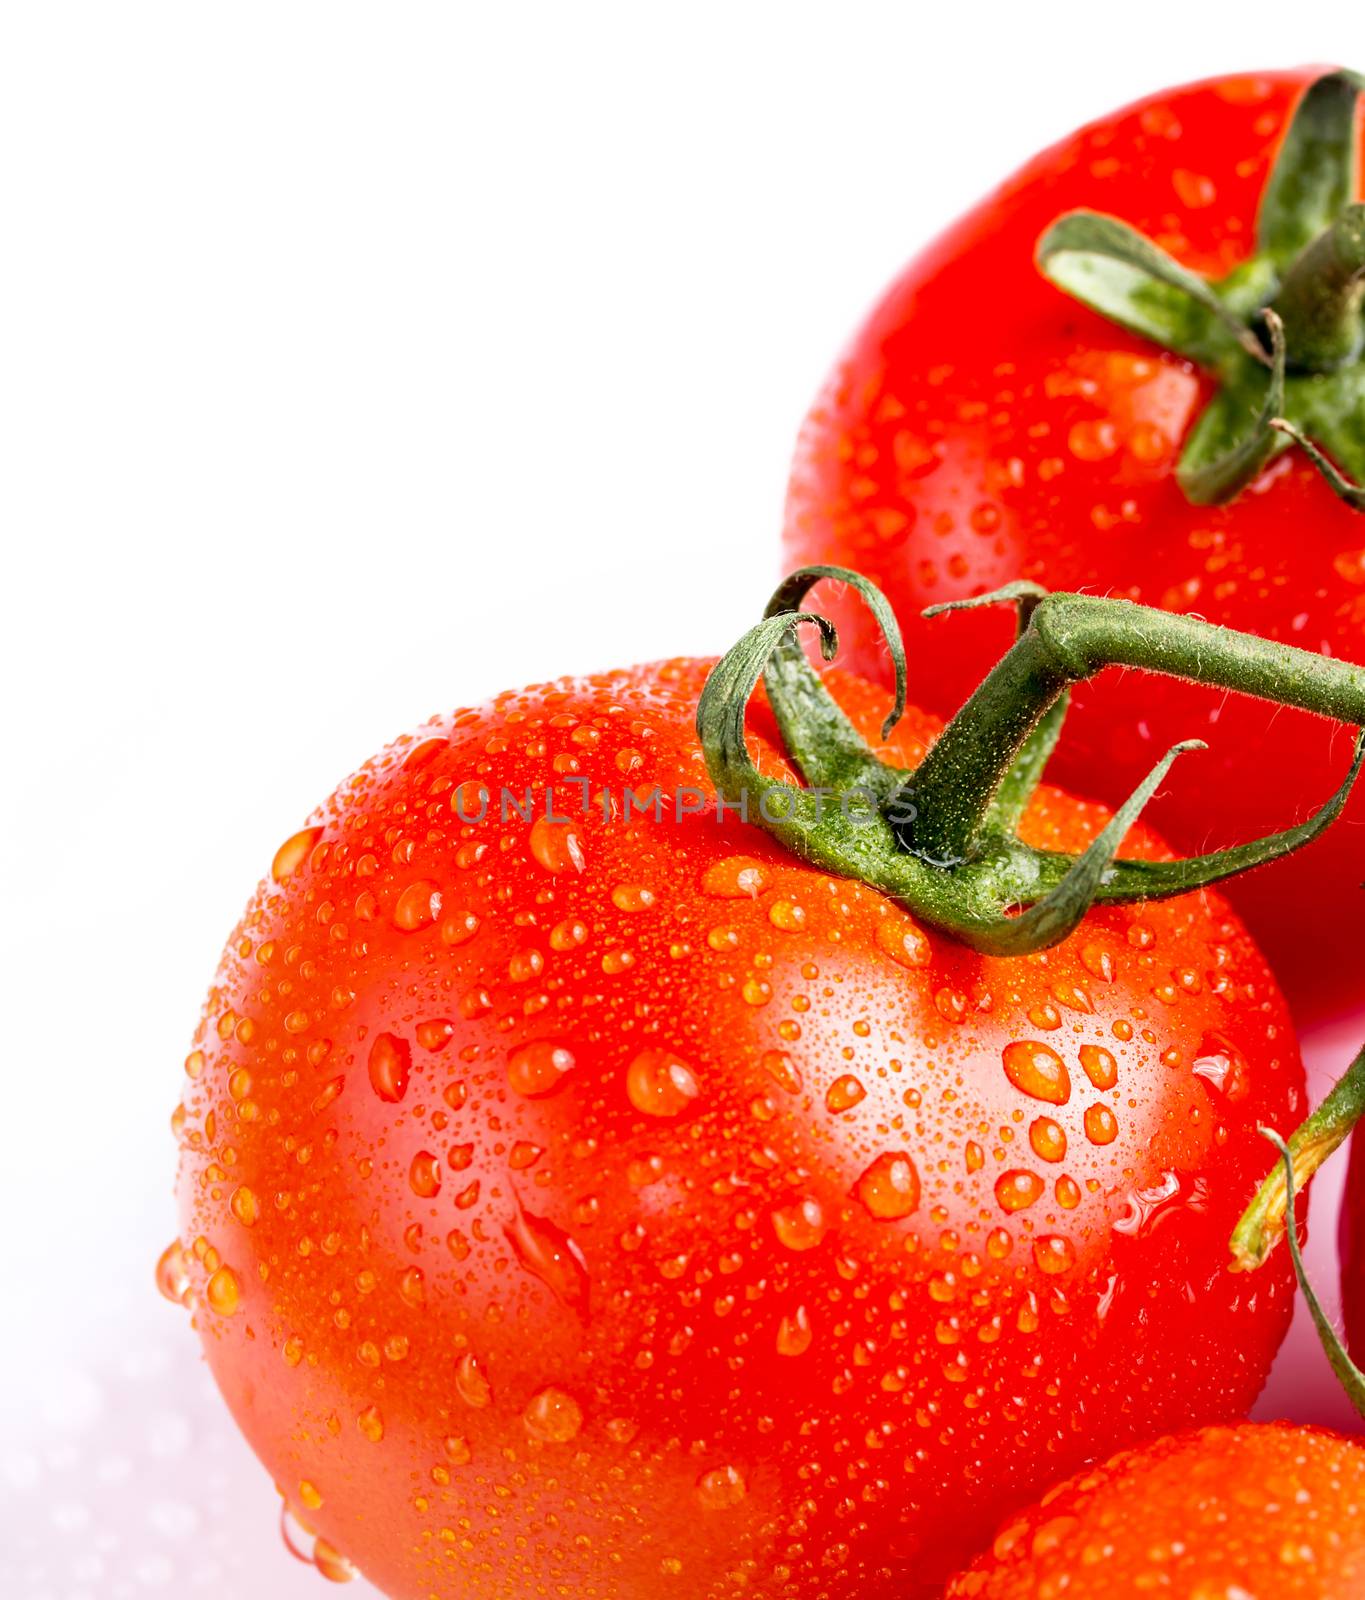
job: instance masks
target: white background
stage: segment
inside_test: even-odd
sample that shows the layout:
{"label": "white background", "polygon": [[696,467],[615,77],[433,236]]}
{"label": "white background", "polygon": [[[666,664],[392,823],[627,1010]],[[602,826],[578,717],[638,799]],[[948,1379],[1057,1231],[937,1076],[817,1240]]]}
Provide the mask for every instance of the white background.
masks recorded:
{"label": "white background", "polygon": [[[1157,87],[1206,74],[1360,53],[1358,7],[1147,2],[1137,11],[1086,4],[556,6],[176,4],[10,5],[0,12],[0,520],[4,540],[3,1019],[0,1173],[0,1592],[9,1600],[203,1594],[222,1600],[319,1594],[319,1580],[282,1553],[271,1490],[209,1394],[184,1320],[154,1296],[151,1264],[174,1231],[169,1129],[188,1037],[224,935],[275,847],[347,770],[426,713],[544,676],[726,646],[753,617],[775,575],[784,479],[796,425],[844,336],[910,250],[1029,154],[1088,118]],[[1323,1412],[1302,1390],[1319,1358],[1303,1343],[1269,1406]],[[1339,1071],[1354,1045],[1349,1028],[1311,1043],[1318,1072]],[[1330,1196],[1318,1194],[1318,1277],[1332,1281]]]}

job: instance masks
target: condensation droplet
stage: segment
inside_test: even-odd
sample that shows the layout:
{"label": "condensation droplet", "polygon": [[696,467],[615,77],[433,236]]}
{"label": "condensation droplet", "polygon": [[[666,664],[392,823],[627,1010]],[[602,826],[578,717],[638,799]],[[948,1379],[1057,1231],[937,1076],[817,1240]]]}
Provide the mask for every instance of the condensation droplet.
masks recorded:
{"label": "condensation droplet", "polygon": [[702,891],[715,898],[730,899],[755,898],[764,892],[769,885],[768,872],[762,863],[750,856],[734,855],[714,863],[704,870],[701,880]]}
{"label": "condensation droplet", "polygon": [[567,1443],[577,1437],[582,1428],[583,1416],[578,1402],[564,1391],[552,1386],[542,1390],[531,1399],[523,1414],[523,1424],[529,1436],[542,1442]]}
{"label": "condensation droplet", "polygon": [[368,1055],[368,1074],[372,1089],[381,1100],[390,1103],[398,1103],[404,1098],[408,1086],[410,1067],[410,1048],[407,1041],[391,1033],[381,1031],[374,1039]]}
{"label": "condensation droplet", "polygon": [[514,1197],[516,1209],[513,1219],[503,1230],[521,1266],[546,1284],[557,1297],[585,1319],[589,1311],[590,1279],[582,1253],[567,1233],[549,1220],[527,1212],[518,1197]]}
{"label": "condensation droplet", "polygon": [[549,1040],[535,1040],[514,1050],[508,1057],[508,1077],[511,1087],[517,1092],[527,1097],[536,1098],[553,1092],[575,1065],[575,1056],[566,1046]]}
{"label": "condensation droplet", "polygon": [[1004,1048],[1002,1055],[1006,1076],[1015,1087],[1032,1098],[1058,1105],[1065,1104],[1070,1097],[1070,1080],[1066,1064],[1054,1049],[1039,1041],[1013,1041]]}
{"label": "condensation droplet", "polygon": [[855,1184],[854,1194],[870,1216],[879,1221],[896,1221],[909,1216],[917,1209],[920,1197],[920,1181],[913,1161],[907,1152],[883,1152],[865,1169]]}
{"label": "condensation droplet", "polygon": [[696,1482],[696,1498],[705,1511],[723,1511],[732,1509],[742,1503],[747,1493],[746,1481],[738,1469],[728,1464],[703,1473]]}
{"label": "condensation droplet", "polygon": [[692,1106],[701,1091],[691,1068],[669,1050],[651,1048],[639,1052],[630,1063],[626,1076],[626,1090],[632,1105],[641,1112],[654,1117],[668,1118],[677,1116]]}
{"label": "condensation droplet", "polygon": [[826,1095],[826,1107],[832,1113],[838,1114],[851,1109],[860,1103],[866,1096],[866,1089],[860,1080],[854,1075],[846,1074],[838,1078],[829,1088]]}

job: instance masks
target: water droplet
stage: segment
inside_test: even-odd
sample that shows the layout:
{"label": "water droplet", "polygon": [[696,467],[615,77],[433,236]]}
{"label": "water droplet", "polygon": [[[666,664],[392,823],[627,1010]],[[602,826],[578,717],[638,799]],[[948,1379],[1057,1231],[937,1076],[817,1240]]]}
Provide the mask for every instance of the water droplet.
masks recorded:
{"label": "water droplet", "polygon": [[298,1498],[301,1505],[307,1510],[315,1511],[321,1508],[324,1502],[321,1494],[313,1483],[308,1480],[302,1480],[299,1485]]}
{"label": "water droplet", "polygon": [[878,922],[875,932],[877,946],[893,960],[904,967],[915,969],[926,966],[932,958],[932,945],[927,935],[908,917],[893,913]]}
{"label": "water droplet", "polygon": [[690,1107],[700,1094],[699,1085],[690,1067],[668,1050],[652,1048],[638,1053],[627,1068],[626,1085],[628,1097],[635,1108],[645,1114],[662,1118],[677,1116]]}
{"label": "water droplet", "polygon": [[773,903],[768,912],[768,919],[773,926],[784,932],[798,932],[806,925],[807,917],[804,908],[793,902],[783,899]]}
{"label": "water droplet", "polygon": [[357,1426],[362,1436],[373,1443],[380,1443],[384,1436],[384,1424],[382,1416],[377,1407],[371,1405],[357,1415]]}
{"label": "water droplet", "polygon": [[831,1113],[838,1114],[853,1108],[865,1098],[866,1092],[864,1085],[855,1075],[845,1074],[838,1078],[829,1088],[826,1095],[826,1107]]}
{"label": "water droplet", "polygon": [[703,1509],[709,1512],[730,1510],[742,1503],[747,1493],[746,1481],[738,1469],[729,1464],[703,1473],[697,1480],[696,1497]]}
{"label": "water droplet", "polygon": [[[1125,1213],[1112,1223],[1112,1231],[1136,1238],[1149,1233],[1181,1199],[1181,1183],[1179,1175],[1174,1170],[1166,1170],[1158,1184],[1130,1191],[1126,1197]],[[1197,1209],[1201,1203],[1196,1196],[1195,1203]]]}
{"label": "water droplet", "polygon": [[1083,1044],[1079,1052],[1080,1064],[1091,1084],[1097,1089],[1103,1091],[1113,1088],[1117,1082],[1118,1072],[1116,1058],[1105,1048],[1092,1044]]}
{"label": "water droplet", "polygon": [[235,1314],[240,1305],[240,1286],[237,1278],[231,1268],[223,1265],[209,1277],[205,1292],[208,1304],[218,1314],[226,1317]]}
{"label": "water droplet", "polygon": [[994,1192],[998,1204],[1007,1212],[1016,1212],[1034,1204],[1044,1191],[1044,1181],[1035,1174],[1027,1170],[1015,1169],[1001,1174],[995,1183]]}
{"label": "water droplet", "polygon": [[1034,1241],[1033,1250],[1034,1261],[1040,1271],[1047,1275],[1057,1275],[1068,1271],[1075,1263],[1075,1251],[1069,1240],[1062,1236],[1045,1234]]}
{"label": "water droplet", "polygon": [[547,1387],[534,1396],[523,1413],[523,1423],[527,1432],[532,1438],[551,1443],[566,1443],[577,1437],[582,1428],[583,1418],[581,1408],[572,1396],[554,1387]]}
{"label": "water droplet", "polygon": [[1038,1117],[1030,1126],[1029,1135],[1031,1148],[1042,1159],[1050,1162],[1061,1161],[1066,1154],[1067,1142],[1065,1132],[1056,1121],[1049,1117]]}
{"label": "water droplet", "polygon": [[1250,1068],[1243,1054],[1221,1034],[1210,1031],[1201,1041],[1198,1056],[1192,1067],[1194,1074],[1202,1078],[1230,1102],[1236,1103],[1246,1098],[1251,1088]]}
{"label": "water droplet", "polygon": [[1063,1060],[1050,1046],[1038,1041],[1013,1041],[1005,1047],[1002,1056],[1007,1079],[1021,1092],[1033,1098],[1057,1105],[1065,1104],[1070,1097],[1070,1082],[1068,1070]]}
{"label": "water droplet", "polygon": [[778,1050],[769,1050],[762,1055],[760,1064],[777,1085],[787,1093],[796,1094],[802,1090],[803,1082],[800,1072],[788,1054]]}
{"label": "water droplet", "polygon": [[529,838],[531,851],[537,862],[549,873],[558,874],[571,870],[581,873],[585,869],[586,859],[580,834],[575,823],[551,821],[547,816],[540,816],[532,825]]}
{"label": "water droplet", "polygon": [[430,925],[439,917],[442,903],[442,893],[439,886],[431,880],[423,879],[409,884],[401,893],[395,905],[392,921],[395,927],[406,932],[417,931]]}
{"label": "water droplet", "polygon": [[642,885],[634,884],[618,884],[611,892],[612,903],[620,910],[629,913],[636,913],[652,908],[656,902],[656,898],[652,890]]}
{"label": "water droplet", "polygon": [[854,1193],[869,1215],[877,1220],[890,1221],[900,1220],[912,1214],[919,1204],[920,1186],[918,1174],[911,1156],[905,1152],[883,1152],[867,1167],[855,1184]]}
{"label": "water droplet", "polygon": [[457,1393],[464,1403],[475,1409],[487,1408],[492,1399],[491,1386],[477,1357],[471,1352],[465,1352],[457,1363],[455,1381]]}
{"label": "water droplet", "polygon": [[273,858],[271,872],[274,882],[282,882],[292,876],[310,855],[325,831],[323,827],[317,826],[302,830],[292,836],[281,845]]}
{"label": "water droplet", "polygon": [[535,1098],[551,1093],[558,1088],[564,1077],[575,1065],[575,1056],[566,1046],[550,1040],[535,1040],[514,1050],[508,1057],[508,1076],[512,1089],[525,1096]]}
{"label": "water droplet", "polygon": [[769,874],[763,863],[749,856],[734,855],[714,863],[703,871],[701,882],[703,892],[715,898],[730,899],[756,898],[769,887]]}
{"label": "water droplet", "polygon": [[1113,957],[1103,946],[1095,943],[1085,945],[1081,952],[1081,962],[1091,975],[1106,983],[1114,983],[1116,976],[1116,969]]}
{"label": "water droplet", "polygon": [[547,1219],[533,1215],[525,1210],[518,1197],[514,1197],[516,1209],[512,1222],[505,1226],[504,1233],[522,1267],[544,1282],[559,1299],[582,1317],[587,1318],[589,1308],[590,1280],[582,1253],[568,1234]]}
{"label": "water droplet", "polygon": [[446,916],[441,922],[440,936],[444,945],[454,948],[467,943],[478,931],[482,920],[471,911],[457,911]]}
{"label": "water droplet", "polygon": [[422,1151],[413,1156],[409,1172],[409,1184],[414,1194],[423,1199],[434,1198],[441,1190],[441,1177],[439,1159],[430,1152]]}
{"label": "water droplet", "polygon": [[789,1357],[795,1357],[805,1353],[809,1349],[813,1339],[813,1333],[806,1308],[800,1305],[791,1313],[783,1316],[780,1321],[776,1338],[777,1354]]}
{"label": "water droplet", "polygon": [[175,1240],[162,1253],[156,1266],[156,1280],[159,1291],[171,1303],[185,1305],[190,1291],[190,1281],[187,1258],[184,1249],[179,1240]]}
{"label": "water droplet", "polygon": [[356,1567],[339,1551],[324,1538],[318,1537],[314,1540],[312,1558],[313,1564],[324,1578],[333,1583],[346,1583],[352,1581],[359,1575]]}
{"label": "water droplet", "polygon": [[1117,1120],[1108,1106],[1096,1103],[1086,1108],[1083,1119],[1086,1136],[1094,1145],[1106,1145],[1113,1142],[1119,1132]]}
{"label": "water droplet", "polygon": [[235,1189],[229,1201],[230,1209],[238,1222],[245,1227],[253,1227],[259,1216],[259,1203],[255,1194],[249,1187],[243,1185]]}
{"label": "water droplet", "polygon": [[774,1210],[771,1217],[778,1241],[791,1250],[801,1252],[815,1248],[823,1239],[826,1227],[823,1209],[814,1198],[807,1197]]}
{"label": "water droplet", "polygon": [[408,1092],[408,1072],[411,1066],[411,1053],[405,1038],[398,1038],[396,1034],[376,1034],[370,1049],[370,1086],[382,1101],[387,1101],[393,1107]]}

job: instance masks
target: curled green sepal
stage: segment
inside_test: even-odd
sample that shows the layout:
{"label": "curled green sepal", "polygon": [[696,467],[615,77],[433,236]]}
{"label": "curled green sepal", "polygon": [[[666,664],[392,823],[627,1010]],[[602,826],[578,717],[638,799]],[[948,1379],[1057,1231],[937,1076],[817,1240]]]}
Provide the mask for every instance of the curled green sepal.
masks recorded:
{"label": "curled green sepal", "polygon": [[1181,741],[1166,752],[1087,849],[1069,865],[1062,880],[1029,909],[1018,916],[1002,916],[979,926],[972,941],[973,947],[998,956],[1019,955],[1059,943],[1076,928],[1093,905],[1111,870],[1121,844],[1180,754],[1208,748],[1201,740]]}
{"label": "curled green sepal", "polygon": [[1251,329],[1220,299],[1208,282],[1117,218],[1081,209],[1062,216],[1045,231],[1038,243],[1036,257],[1039,268],[1058,287],[1112,321],[1202,365],[1215,365],[1227,355],[1230,343],[1263,365],[1267,357]]}
{"label": "curled green sepal", "polygon": [[1277,417],[1268,422],[1270,427],[1285,435],[1303,449],[1335,494],[1356,511],[1365,511],[1365,487],[1348,478],[1324,452],[1296,426],[1285,418]]}
{"label": "curled green sepal", "polygon": [[1352,1360],[1343,1342],[1320,1303],[1306,1269],[1297,1235],[1296,1199],[1294,1161],[1289,1147],[1274,1130],[1262,1126],[1260,1133],[1280,1151],[1282,1176],[1288,1220],[1287,1238],[1295,1275],[1306,1301],[1325,1354],[1344,1391],[1359,1414],[1365,1417],[1365,1376]]}
{"label": "curled green sepal", "polygon": [[1222,881],[1300,850],[1325,832],[1339,817],[1365,764],[1365,731],[1357,734],[1352,761],[1344,780],[1325,804],[1309,820],[1249,842],[1194,857],[1165,862],[1141,860],[1117,861],[1096,892],[1095,900],[1147,898],[1168,898]]}
{"label": "curled green sepal", "polygon": [[[1185,445],[1177,469],[1177,478],[1187,498],[1194,504],[1221,504],[1235,497],[1256,478],[1273,456],[1289,446],[1289,440],[1272,426],[1285,409],[1285,343],[1282,325],[1276,313],[1267,309],[1264,318],[1272,343],[1272,365],[1268,383],[1252,377],[1250,382],[1227,382],[1200,416]],[[1253,413],[1249,427],[1246,413]],[[1258,397],[1252,384],[1262,390]]]}
{"label": "curled green sepal", "polygon": [[1258,216],[1258,250],[1282,272],[1355,199],[1357,188],[1356,102],[1365,84],[1360,74],[1342,69],[1316,79],[1304,93],[1293,116],[1263,195]]}
{"label": "curled green sepal", "polygon": [[[712,670],[698,704],[697,728],[721,813],[733,810],[821,869],[865,882],[903,904],[918,917],[986,953],[1018,956],[1065,939],[1095,901],[1112,903],[1184,893],[1304,846],[1337,815],[1365,754],[1361,741],[1348,780],[1313,820],[1247,845],[1166,864],[1116,859],[1123,838],[1185,744],[1166,754],[1090,847],[1077,857],[1033,848],[1015,830],[1041,773],[1069,686],[1116,664],[1167,673],[1266,698],[1365,727],[1365,668],[1125,601],[1012,588],[977,603],[1011,600],[1027,619],[1014,645],[913,770],[886,762],[869,747],[822,683],[794,637],[803,626],[819,627],[824,658],[832,660],[837,644],[833,626],[813,612],[793,610],[768,616],[745,634]],[[789,757],[810,787],[761,774],[746,745],[746,709],[762,676]],[[784,584],[773,604],[799,603],[819,576],[845,577],[840,569],[807,569]],[[860,579],[856,586],[894,635],[894,622],[871,599],[877,591]]]}
{"label": "curled green sepal", "polygon": [[[1218,280],[1205,280],[1120,221],[1085,211],[1066,214],[1042,234],[1036,255],[1041,272],[1059,287],[1106,318],[1201,366],[1216,383],[1215,393],[1188,435],[1175,475],[1184,493],[1195,504],[1222,504],[1248,488],[1270,462],[1297,443],[1347,506],[1365,511],[1363,497],[1347,491],[1365,480],[1365,207],[1358,199],[1357,104],[1365,79],[1349,71],[1332,71],[1309,85],[1299,100],[1258,207],[1257,243],[1251,255]],[[1283,351],[1279,352],[1273,317],[1282,323]]]}

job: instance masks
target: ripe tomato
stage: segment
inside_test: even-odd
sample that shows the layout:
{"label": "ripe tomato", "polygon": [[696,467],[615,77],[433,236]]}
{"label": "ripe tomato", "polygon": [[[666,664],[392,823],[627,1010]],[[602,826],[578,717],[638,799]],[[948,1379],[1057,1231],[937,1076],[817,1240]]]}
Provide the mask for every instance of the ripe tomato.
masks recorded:
{"label": "ripe tomato", "polygon": [[[1053,286],[1034,263],[1039,238],[1061,214],[1081,206],[1122,218],[1197,272],[1219,277],[1246,260],[1256,241],[1257,207],[1288,118],[1312,73],[1301,71],[1218,79],[1158,95],[1088,126],[1036,158],[918,255],[857,332],[808,418],[797,449],[785,526],[788,562],[826,561],[859,568],[888,593],[906,633],[914,682],[932,711],[954,711],[1008,641],[1009,618],[981,613],[924,623],[922,608],[1029,577],[1051,588],[1123,595],[1356,661],[1365,660],[1365,520],[1335,496],[1301,450],[1284,453],[1229,505],[1193,505],[1175,479],[1177,450],[1217,385],[1191,362],[1115,325]],[[1129,672],[1080,691],[1051,773],[1075,792],[1117,802],[1171,742],[1205,735],[1211,752],[1172,780],[1150,814],[1176,845],[1194,850],[1266,832],[1302,817],[1338,783],[1350,753],[1333,728],[1304,715]],[[1295,1002],[1320,1011],[1365,994],[1365,964],[1323,961],[1323,945],[1358,944],[1365,924],[1361,843],[1365,804],[1357,799],[1348,825],[1295,861],[1265,869],[1229,888]],[[885,681],[888,667],[874,628],[855,602],[826,594],[822,607],[838,622],[850,666]]]}
{"label": "ripe tomato", "polygon": [[[715,803],[692,723],[709,662],[686,660],[535,687],[434,721],[363,766],[286,842],[229,941],[193,1045],[179,1130],[182,1240],[162,1261],[162,1287],[191,1304],[211,1369],[239,1423],[335,1573],[348,1557],[397,1600],[492,1600],[548,1592],[621,1600],[667,1595],[900,1600],[944,1581],[1001,1513],[1097,1453],[1160,1428],[1242,1415],[1259,1389],[1292,1310],[1285,1252],[1249,1283],[1224,1270],[1227,1234],[1267,1161],[1258,1123],[1289,1129],[1303,1110],[1303,1076],[1284,1002],[1249,936],[1216,894],[1095,912],[1061,945],[1016,961],[985,957],[922,927],[872,889],[807,868]],[[902,764],[918,761],[938,724],[914,711],[882,742],[883,691],[836,671],[826,679],[864,736]],[[1107,814],[1044,787],[1024,820],[1031,843],[1068,851],[1086,845]],[[748,725],[767,770],[786,772],[771,715],[756,703]],[[706,799],[679,820],[673,798],[693,784]],[[498,819],[504,787],[533,813]],[[663,819],[637,811],[658,786]]]}
{"label": "ripe tomato", "polygon": [[1150,1593],[1210,1600],[1338,1600],[1365,1592],[1365,1448],[1356,1442],[1307,1426],[1245,1424],[1235,1428],[1208,1428],[1123,1453],[1061,1485],[998,1533],[993,1548],[949,1586],[945,1600],[1096,1600]]}

